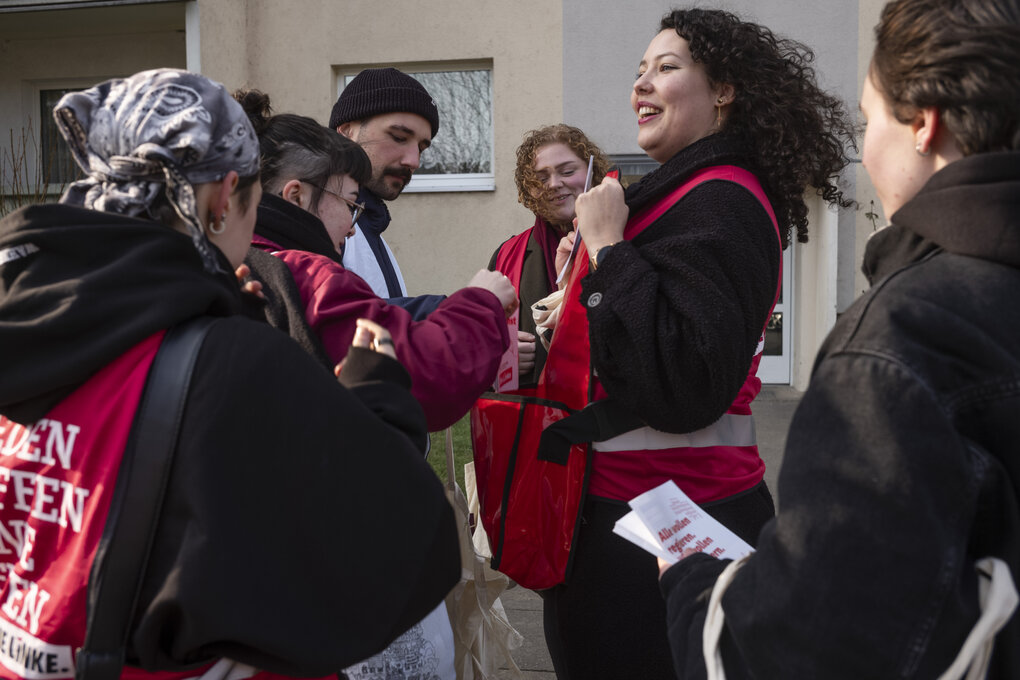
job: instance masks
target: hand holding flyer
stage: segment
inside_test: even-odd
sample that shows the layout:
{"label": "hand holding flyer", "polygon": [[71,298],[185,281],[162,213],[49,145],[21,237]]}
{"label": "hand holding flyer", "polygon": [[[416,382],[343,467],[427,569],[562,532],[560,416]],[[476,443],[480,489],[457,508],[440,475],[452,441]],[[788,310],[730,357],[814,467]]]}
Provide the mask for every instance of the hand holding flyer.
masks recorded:
{"label": "hand holding flyer", "polygon": [[754,551],[749,545],[704,511],[679,489],[671,479],[628,502],[633,510],[618,521],[612,531],[652,554],[672,563],[679,561],[683,552],[688,549],[707,553],[720,559],[737,559]]}
{"label": "hand holding flyer", "polygon": [[[581,240],[580,238],[576,238],[572,249],[569,256],[559,273],[555,282],[558,285],[566,276],[573,262]],[[592,187],[594,155],[590,155],[589,158],[585,183],[584,188],[582,193],[589,191]]]}

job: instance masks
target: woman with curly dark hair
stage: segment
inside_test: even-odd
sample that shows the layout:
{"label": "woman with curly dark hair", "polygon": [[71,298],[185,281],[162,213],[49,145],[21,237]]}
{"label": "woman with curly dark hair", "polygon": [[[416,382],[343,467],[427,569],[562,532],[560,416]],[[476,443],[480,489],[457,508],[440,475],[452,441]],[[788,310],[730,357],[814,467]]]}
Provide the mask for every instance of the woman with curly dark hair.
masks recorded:
{"label": "woman with curly dark hair", "polygon": [[729,678],[1020,678],[1020,621],[1015,584],[1020,580],[1020,422],[1020,316],[1016,311],[1020,283],[1020,0],[897,0],[886,5],[876,30],[876,47],[859,104],[867,125],[861,157],[891,224],[868,240],[863,267],[872,287],[844,313],[817,354],[811,382],[791,422],[780,477],[783,511],[761,531],[756,553],[735,563],[696,553],[663,570],[661,581],[679,676],[700,677],[723,665]]}
{"label": "woman with curly dark hair", "polygon": [[[569,325],[584,322],[592,385],[587,396],[611,425],[594,434],[588,487],[567,582],[544,592],[546,637],[559,678],[675,678],[665,626],[665,607],[654,580],[644,576],[655,568],[655,558],[612,535],[613,526],[628,510],[627,501],[671,479],[709,513],[752,545],[775,509],[755,440],[750,404],[762,386],[756,375],[766,323],[779,293],[782,252],[794,227],[805,241],[807,221],[803,193],[812,186],[828,201],[848,205],[834,182],[848,161],[845,146],[852,145],[854,127],[841,101],[820,91],[809,64],[813,54],[804,46],[724,11],[693,9],[667,13],[639,65],[630,101],[637,117],[639,146],[662,165],[626,190],[612,177],[576,199],[577,229],[587,253],[575,259],[561,319],[553,337],[549,362],[557,355],[558,336],[577,337]],[[577,401],[564,383],[563,402]]]}
{"label": "woman with curly dark hair", "polygon": [[518,354],[520,387],[536,384],[544,365],[547,349],[535,339],[536,325],[530,307],[557,289],[556,252],[561,240],[573,232],[574,202],[584,189],[589,158],[593,158],[593,185],[601,182],[609,168],[609,159],[579,128],[563,124],[554,124],[529,131],[518,148],[515,175],[519,202],[535,214],[535,222],[532,227],[504,242],[494,253],[488,269],[501,271],[515,283],[519,297]]}

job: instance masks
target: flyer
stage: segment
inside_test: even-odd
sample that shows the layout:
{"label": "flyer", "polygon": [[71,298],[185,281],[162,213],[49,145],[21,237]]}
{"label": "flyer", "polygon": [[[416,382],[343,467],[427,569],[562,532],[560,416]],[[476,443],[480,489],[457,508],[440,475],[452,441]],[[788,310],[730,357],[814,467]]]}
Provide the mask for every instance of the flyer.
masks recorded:
{"label": "flyer", "polygon": [[749,545],[695,504],[673,481],[670,480],[628,502],[632,510],[614,525],[614,532],[649,552],[671,563],[676,563],[687,549],[707,553],[720,559],[738,559],[754,551]]}

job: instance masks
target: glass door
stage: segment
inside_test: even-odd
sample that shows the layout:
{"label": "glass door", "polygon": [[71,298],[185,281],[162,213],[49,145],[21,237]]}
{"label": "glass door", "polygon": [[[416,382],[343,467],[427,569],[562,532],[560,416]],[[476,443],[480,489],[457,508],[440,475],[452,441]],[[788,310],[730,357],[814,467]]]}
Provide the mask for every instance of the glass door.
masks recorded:
{"label": "glass door", "polygon": [[792,293],[793,249],[792,245],[783,252],[783,277],[780,295],[766,329],[764,350],[757,374],[763,383],[778,384],[790,384],[791,374],[791,337],[793,333],[793,306]]}

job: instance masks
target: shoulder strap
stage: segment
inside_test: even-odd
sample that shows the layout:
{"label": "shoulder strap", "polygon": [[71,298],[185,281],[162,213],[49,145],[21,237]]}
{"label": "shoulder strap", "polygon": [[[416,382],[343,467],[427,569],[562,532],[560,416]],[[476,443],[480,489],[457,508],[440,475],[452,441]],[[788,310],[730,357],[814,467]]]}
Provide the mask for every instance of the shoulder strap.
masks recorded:
{"label": "shoulder strap", "polygon": [[120,677],[125,658],[129,626],[132,621],[162,507],[191,376],[201,346],[214,317],[199,317],[170,329],[166,334],[153,362],[134,422],[132,436],[123,457],[110,510],[91,570],[89,582],[87,623],[84,645],[77,653],[75,679],[80,680],[114,680]]}
{"label": "shoulder strap", "polygon": [[656,220],[692,189],[705,182],[713,180],[725,180],[740,184],[753,194],[762,204],[778,233],[777,218],[757,178],[748,170],[732,165],[707,166],[693,173],[687,180],[663,198],[636,215],[628,222],[625,234],[626,239],[631,239]]}
{"label": "shoulder strap", "polygon": [[[541,438],[538,457],[543,460],[565,464],[571,445],[591,441],[602,441],[644,426],[640,420],[622,409],[616,400],[606,399],[589,403],[572,414],[546,427]],[[570,308],[564,310],[547,361],[539,381],[544,384],[557,382],[548,378],[558,369],[571,378],[565,382],[588,390],[584,377],[590,365],[587,341],[587,314],[579,300],[579,282],[588,272],[588,258],[582,247],[575,258],[564,302]],[[744,187],[758,199],[769,216],[780,244],[778,226],[774,212],[757,178],[748,170],[732,165],[709,166],[695,172],[679,186],[659,200],[633,216],[625,226],[624,239],[631,240],[656,220],[688,193],[701,184],[713,180],[731,181]],[[562,393],[556,393],[556,400],[571,403]],[[782,278],[781,269],[775,299],[778,299]],[[562,329],[569,325],[573,334],[571,338]],[[782,254],[780,245],[780,268],[782,263]]]}

